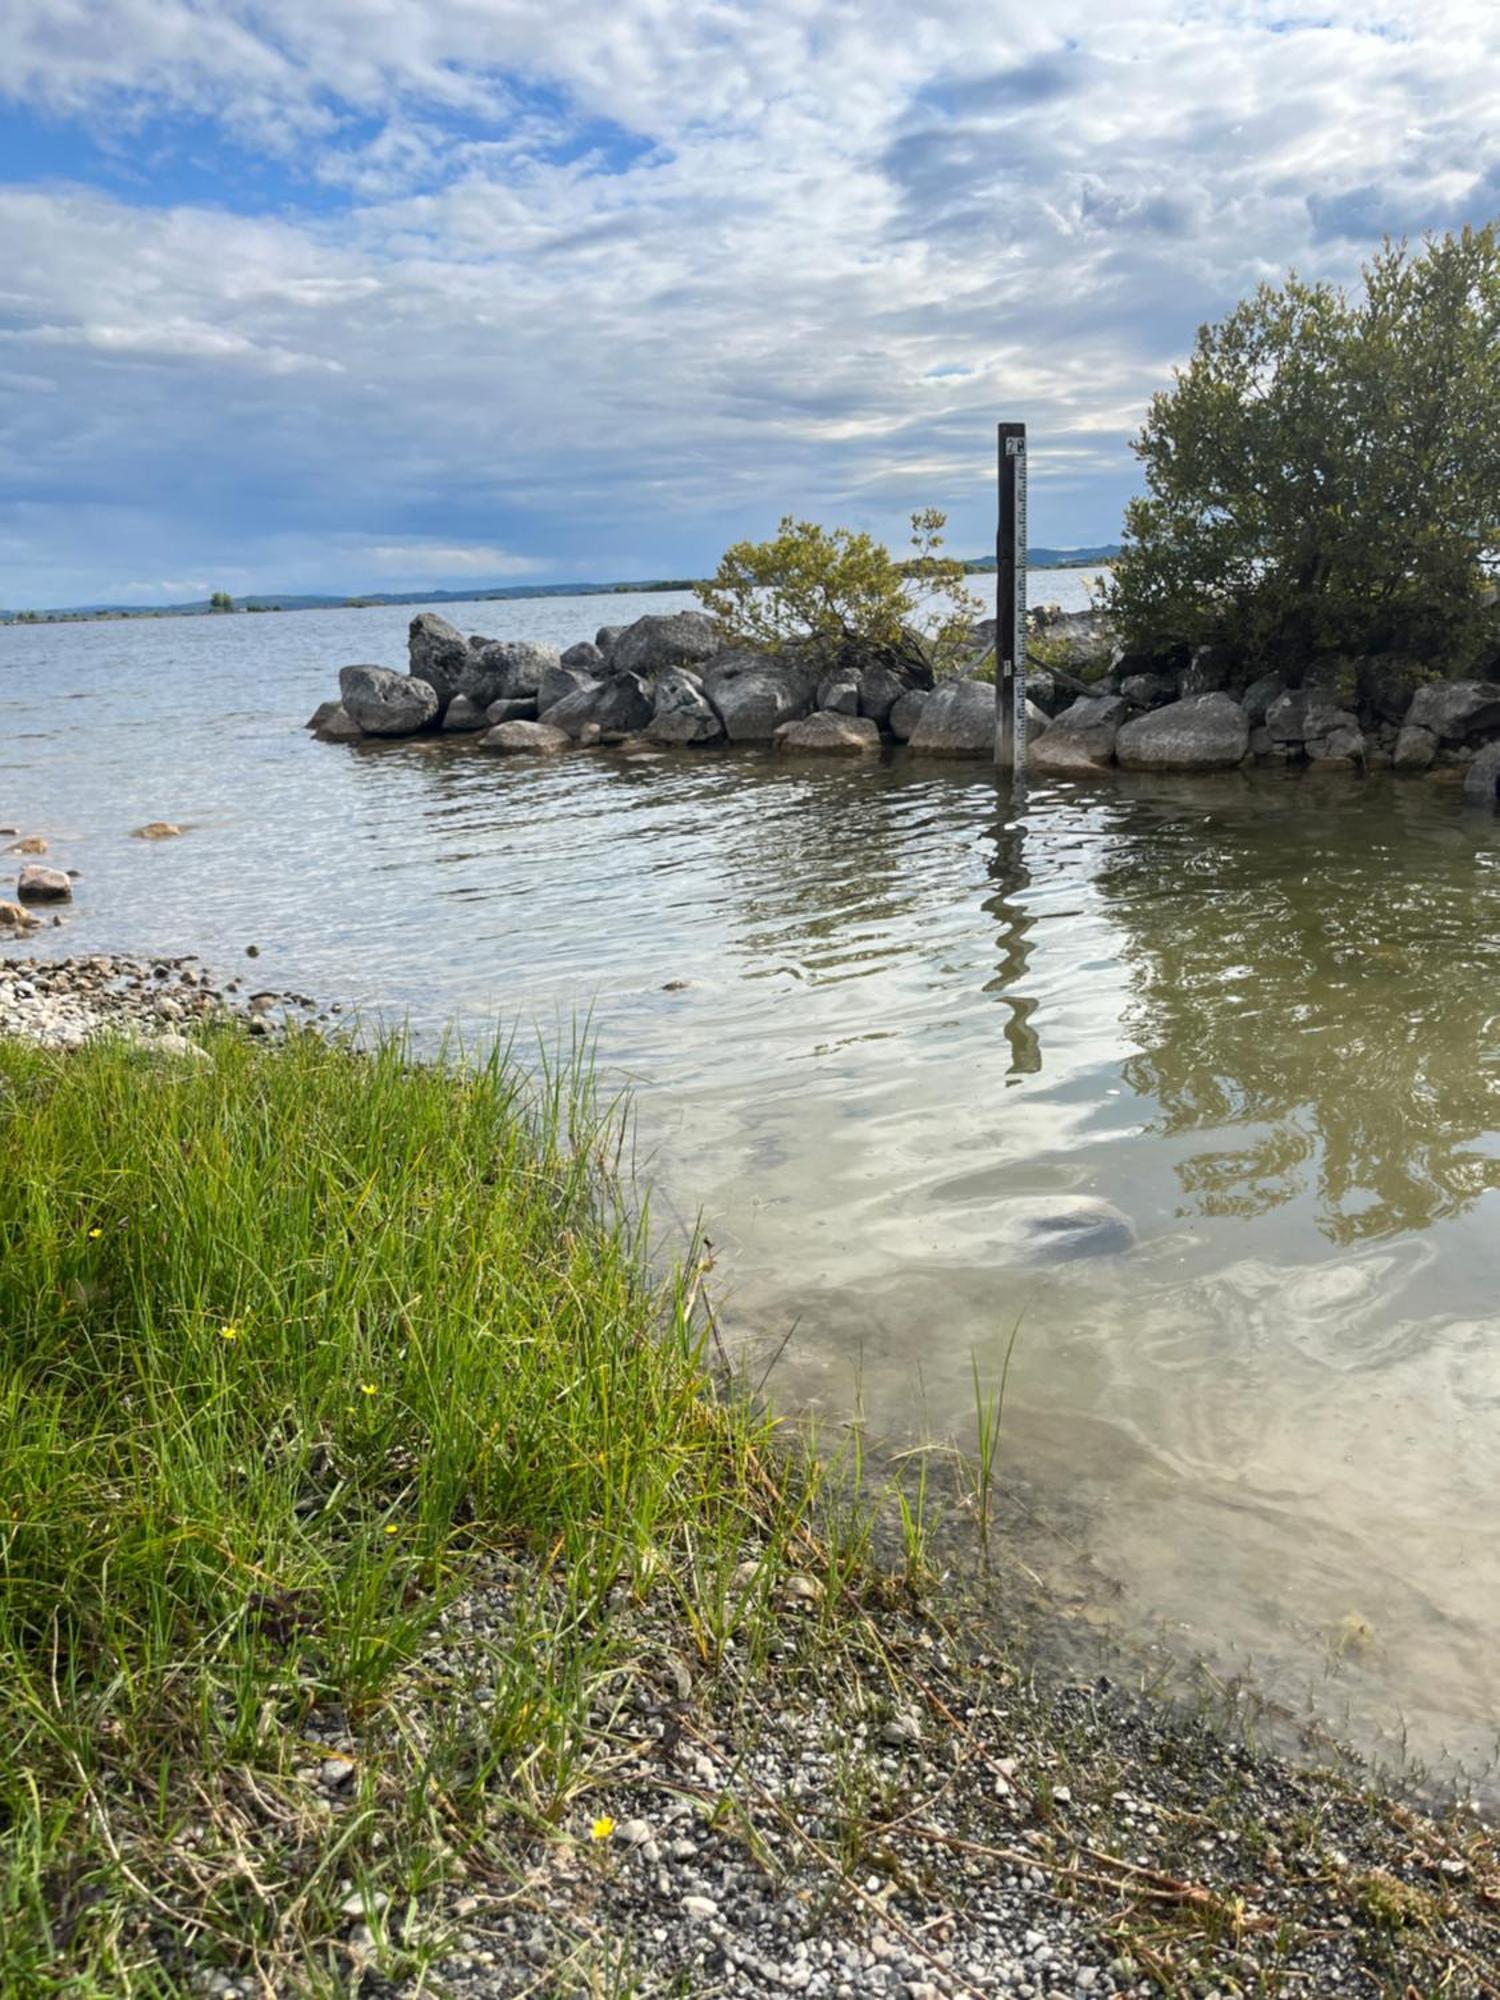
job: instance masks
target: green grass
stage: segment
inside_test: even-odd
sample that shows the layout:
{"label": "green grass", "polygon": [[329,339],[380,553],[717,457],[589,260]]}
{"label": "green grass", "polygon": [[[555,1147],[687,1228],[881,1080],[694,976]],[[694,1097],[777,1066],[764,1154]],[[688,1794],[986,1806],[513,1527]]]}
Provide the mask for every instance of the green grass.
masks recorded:
{"label": "green grass", "polygon": [[[227,1030],[204,1038],[209,1062],[163,1062],[117,1041],[66,1056],[0,1043],[0,1994],[179,1993],[188,1961],[241,1968],[269,1990],[335,1991],[341,1976],[339,1904],[350,1882],[401,1905],[479,1849],[497,1823],[559,1826],[589,1783],[586,1721],[625,1663],[610,1605],[667,1586],[708,1658],[735,1616],[726,1599],[750,1549],[760,1601],[802,1525],[814,1474],[794,1493],[766,1472],[770,1424],[712,1393],[687,1284],[649,1275],[643,1218],[616,1196],[621,1120],[599,1104],[582,1057],[531,1083],[501,1054],[477,1064],[423,1067],[394,1041],[364,1055],[307,1034],[272,1047]],[[422,1735],[382,1722],[440,1608],[474,1567],[512,1558],[542,1584],[518,1600],[483,1707],[450,1702]],[[305,1728],[337,1705],[367,1741],[350,1806],[334,1820],[293,1772],[310,1760]]]}

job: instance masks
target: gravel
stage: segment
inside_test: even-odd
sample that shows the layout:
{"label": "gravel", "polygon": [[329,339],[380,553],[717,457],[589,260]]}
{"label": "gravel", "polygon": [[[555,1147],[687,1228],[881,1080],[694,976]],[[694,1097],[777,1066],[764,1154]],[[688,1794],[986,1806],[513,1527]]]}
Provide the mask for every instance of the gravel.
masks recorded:
{"label": "gravel", "polygon": [[258,992],[246,999],[238,979],[220,983],[192,956],[144,958],[115,954],[97,954],[54,959],[24,955],[24,950],[0,956],[0,1033],[58,1047],[77,1047],[95,1034],[123,1032],[150,1042],[164,1055],[201,1054],[182,1031],[184,1027],[229,1019],[238,1020],[252,1033],[272,1033],[294,1022],[319,1018],[316,1003],[305,994]]}

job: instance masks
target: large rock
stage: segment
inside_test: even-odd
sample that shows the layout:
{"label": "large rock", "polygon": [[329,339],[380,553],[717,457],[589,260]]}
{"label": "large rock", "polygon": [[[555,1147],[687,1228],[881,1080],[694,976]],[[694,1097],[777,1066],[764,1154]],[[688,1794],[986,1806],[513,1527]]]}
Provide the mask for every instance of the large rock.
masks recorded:
{"label": "large rock", "polygon": [[1244,760],[1249,748],[1249,726],[1243,708],[1223,691],[1191,696],[1125,723],[1118,731],[1115,746],[1116,759],[1122,768],[1140,771],[1201,771],[1234,768]]}
{"label": "large rock", "polygon": [[489,726],[489,719],[485,711],[467,695],[457,695],[450,702],[444,713],[441,727],[445,733],[459,733],[480,731]]}
{"label": "large rock", "polygon": [[444,619],[432,612],[420,612],[410,620],[408,642],[410,675],[429,684],[438,696],[441,711],[461,688],[461,675],[469,660],[470,649],[463,635]]}
{"label": "large rock", "polygon": [[720,653],[710,661],[704,680],[704,692],[721,718],[728,738],[734,742],[769,741],[783,722],[799,719],[810,711],[820,678],[815,663],[796,654],[772,655],[737,649]]}
{"label": "large rock", "polygon": [[28,863],[21,868],[18,878],[17,895],[21,902],[35,901],[40,902],[67,901],[72,897],[72,884],[67,872],[38,863]]}
{"label": "large rock", "polygon": [[694,745],[718,742],[724,737],[723,723],[694,675],[682,669],[668,669],[656,675],[652,717],[646,733],[656,743]]}
{"label": "large rock", "polygon": [[597,629],[594,643],[605,662],[609,661],[615,644],[623,632],[627,628],[621,625],[605,625]]}
{"label": "large rock", "polygon": [[1437,738],[1431,730],[1419,725],[1405,724],[1399,731],[1393,751],[1393,769],[1405,772],[1421,772],[1429,768],[1435,760],[1437,748]]}
{"label": "large rock", "polygon": [[[1271,707],[1286,690],[1285,678],[1277,673],[1268,673],[1251,680],[1240,699],[1252,730],[1265,724]],[[1122,686],[1122,692],[1127,692],[1126,687]]]}
{"label": "large rock", "polygon": [[489,704],[484,713],[488,726],[497,726],[510,720],[538,720],[537,700],[533,697],[523,697],[514,699],[498,700]]}
{"label": "large rock", "polygon": [[914,753],[964,757],[995,756],[998,701],[994,685],[966,680],[948,680],[941,683],[927,695],[907,742]]}
{"label": "large rock", "polygon": [[[569,696],[590,690],[598,685],[600,674],[581,664],[571,664],[565,657],[558,665],[546,667],[541,677],[536,695],[536,714],[540,716]],[[589,648],[599,660],[597,649]],[[578,647],[569,650],[576,653]]]}
{"label": "large rock", "polygon": [[561,655],[561,662],[566,667],[584,668],[596,679],[602,672],[605,665],[605,656],[594,642],[581,641],[564,650]]}
{"label": "large rock", "polygon": [[930,690],[909,689],[895,701],[886,719],[887,726],[895,740],[902,742],[908,741],[919,720],[923,708],[930,696]]}
{"label": "large rock", "polygon": [[1311,763],[1338,766],[1363,764],[1365,757],[1365,742],[1356,714],[1340,706],[1336,695],[1315,686],[1282,693],[1269,705],[1264,723],[1273,747],[1303,752]]}
{"label": "large rock", "polygon": [[1465,772],[1463,783],[1463,795],[1467,803],[1493,808],[1500,802],[1500,741],[1489,745],[1479,751]]}
{"label": "large rock", "polygon": [[1060,776],[1093,775],[1111,766],[1118,731],[1130,712],[1130,704],[1119,695],[1079,699],[1053,720],[1050,727],[1031,742],[1028,751],[1028,767],[1041,774]]}
{"label": "large rock", "polygon": [[304,726],[307,730],[314,731],[320,730],[335,715],[342,712],[342,703],[336,699],[330,699],[319,704]]}
{"label": "large rock", "polygon": [[498,700],[536,699],[544,673],[562,663],[557,648],[539,642],[523,641],[491,641],[471,653],[458,683],[458,691],[468,695],[477,705],[486,708]]}
{"label": "large rock", "polygon": [[1426,728],[1444,742],[1451,743],[1481,739],[1500,729],[1500,686],[1474,681],[1441,681],[1427,683],[1417,688],[1405,716],[1407,725]]}
{"label": "large rock", "polygon": [[885,664],[874,664],[865,668],[858,677],[858,714],[873,720],[883,728],[888,726],[891,713],[896,704],[908,690],[907,684],[895,670]]}
{"label": "large rock", "polygon": [[1124,676],[1120,683],[1120,694],[1132,707],[1149,710],[1164,706],[1176,698],[1178,692],[1175,677],[1147,671]]}
{"label": "large rock", "polygon": [[503,754],[520,755],[547,755],[559,753],[572,747],[572,739],[563,731],[540,721],[512,720],[495,725],[478,739],[481,748]]}
{"label": "large rock", "polygon": [[565,697],[547,710],[547,724],[575,739],[586,729],[595,726],[603,737],[632,735],[645,729],[652,719],[653,702],[644,682],[634,674],[618,673]]}
{"label": "large rock", "polygon": [[724,648],[723,633],[717,622],[701,611],[685,610],[670,614],[650,614],[635,621],[616,636],[607,656],[610,672],[649,674],[668,667],[699,665],[712,659]]}
{"label": "large rock", "polygon": [[340,669],[339,680],[343,709],[366,734],[387,737],[413,735],[436,721],[442,705],[437,691],[427,680],[397,673],[379,666],[351,665]]}
{"label": "large rock", "polygon": [[1237,664],[1234,654],[1227,648],[1215,645],[1197,648],[1178,676],[1178,694],[1185,697],[1229,690],[1235,678]]}
{"label": "large rock", "polygon": [[350,742],[362,740],[365,732],[341,703],[325,704],[330,711],[318,725],[315,732],[316,740],[324,742]]}
{"label": "large rock", "polygon": [[821,710],[811,716],[782,724],[775,732],[774,743],[781,752],[850,755],[879,753],[881,742],[879,727],[873,719],[836,711]]}
{"label": "large rock", "polygon": [[860,688],[857,679],[833,677],[820,683],[816,695],[817,710],[857,717],[860,712]]}

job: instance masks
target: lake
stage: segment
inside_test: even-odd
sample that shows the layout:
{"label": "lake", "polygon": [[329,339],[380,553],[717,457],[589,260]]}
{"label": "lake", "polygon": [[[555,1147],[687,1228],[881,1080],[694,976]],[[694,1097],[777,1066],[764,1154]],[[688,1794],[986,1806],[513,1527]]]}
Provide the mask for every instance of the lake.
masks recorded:
{"label": "lake", "polygon": [[[300,726],[350,660],[403,665],[407,608],[0,629],[0,822],[47,833],[55,863],[82,871],[71,921],[39,949],[196,952],[227,973],[259,944],[253,979],[408,1018],[426,1034],[448,1021],[546,1036],[588,1012],[604,1063],[631,1082],[659,1216],[708,1226],[725,1328],[758,1357],[793,1333],[773,1375],[781,1397],[903,1440],[973,1433],[972,1357],[991,1383],[1019,1315],[1003,1442],[1006,1469],[1120,1589],[1111,1614],[1316,1709],[1360,1742],[1485,1765],[1500,1716],[1500,1317],[1494,1304],[1500,1173],[1500,831],[1442,782],[1269,773],[1200,780],[1033,784],[1017,803],[978,765],[781,762],[760,751],[509,763],[461,741],[322,746]],[[563,643],[689,598],[635,595],[440,607],[462,629]],[[1125,1254],[1047,1261],[1016,1251],[1015,1204],[1042,1198],[1112,1202],[1137,1237]],[[185,838],[152,847],[129,830],[155,817],[187,825]],[[1036,577],[1033,597],[1081,602],[1080,577]]]}

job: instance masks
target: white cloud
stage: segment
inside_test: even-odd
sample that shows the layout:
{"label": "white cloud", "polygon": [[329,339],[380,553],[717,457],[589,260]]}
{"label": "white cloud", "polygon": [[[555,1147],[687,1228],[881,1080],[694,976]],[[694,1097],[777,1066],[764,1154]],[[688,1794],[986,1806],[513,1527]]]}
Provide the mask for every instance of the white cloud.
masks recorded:
{"label": "white cloud", "polygon": [[517,556],[495,546],[479,544],[445,546],[430,544],[409,543],[374,545],[360,552],[374,574],[421,578],[488,575],[498,577],[531,574],[547,566],[544,559]]}
{"label": "white cloud", "polygon": [[[0,190],[6,376],[56,382],[48,403],[0,382],[0,520],[11,542],[86,567],[103,509],[149,575],[190,547],[195,567],[240,562],[261,585],[358,584],[377,561],[437,580],[544,562],[605,575],[645,545],[659,568],[699,567],[726,534],[759,530],[787,506],[897,533],[912,504],[947,504],[964,548],[988,542],[991,423],[1020,413],[1035,430],[1039,539],[1096,541],[1111,531],[1131,470],[1123,442],[1197,323],[1284,266],[1347,277],[1375,234],[1500,210],[1500,135],[1491,143],[1500,11],[1480,0],[1086,0],[1035,6],[828,0],[624,0],[605,14],[580,0],[321,0],[10,0],[4,94],[126,134],[145,118],[215,118],[283,176],[261,215],[234,214],[230,167],[223,204],[130,202],[80,186]],[[0,598],[20,596],[7,555]]]}

